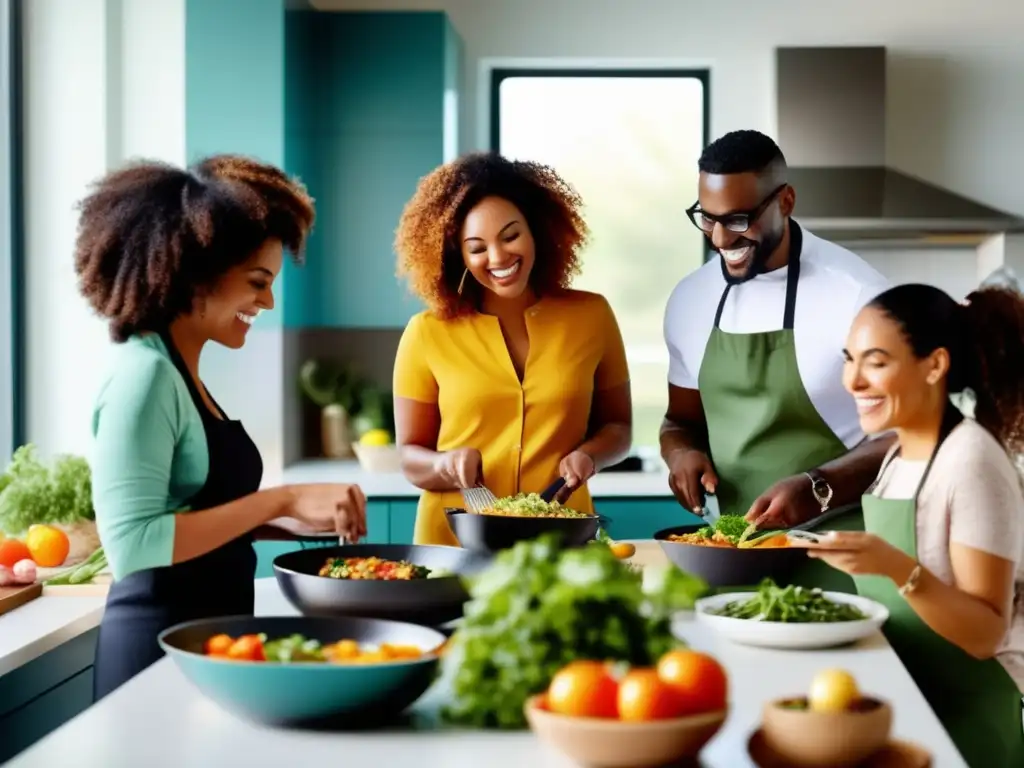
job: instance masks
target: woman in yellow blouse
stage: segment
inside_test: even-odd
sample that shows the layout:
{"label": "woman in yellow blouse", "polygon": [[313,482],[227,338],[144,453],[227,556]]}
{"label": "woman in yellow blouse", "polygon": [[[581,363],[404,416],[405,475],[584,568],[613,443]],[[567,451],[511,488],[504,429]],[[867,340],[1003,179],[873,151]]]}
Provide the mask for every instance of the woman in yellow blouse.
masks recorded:
{"label": "woman in yellow blouse", "polygon": [[400,273],[429,308],[411,319],[400,341],[394,373],[396,431],[405,477],[424,491],[419,504],[414,537],[415,543],[458,545],[444,514],[444,507],[463,507],[460,489],[482,483],[498,496],[541,491],[560,475],[568,481],[560,499],[576,510],[593,513],[593,505],[585,484],[597,471],[624,458],[631,444],[631,394],[623,343],[612,309],[601,295],[568,289],[579,268],[579,252],[588,234],[578,194],[550,168],[535,163],[514,162],[492,153],[477,153],[440,167],[424,178],[402,216],[396,238]]}

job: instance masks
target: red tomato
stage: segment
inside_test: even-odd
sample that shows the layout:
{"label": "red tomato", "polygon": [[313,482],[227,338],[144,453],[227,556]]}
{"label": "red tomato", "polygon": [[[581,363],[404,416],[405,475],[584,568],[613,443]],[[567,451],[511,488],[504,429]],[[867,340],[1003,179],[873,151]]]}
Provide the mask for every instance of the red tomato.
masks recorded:
{"label": "red tomato", "polygon": [[676,650],[666,653],[659,661],[657,667],[657,675],[675,691],[679,700],[682,714],[695,714],[722,710],[726,707],[728,692],[728,680],[726,672],[719,662],[709,655],[687,650]]}
{"label": "red tomato", "polygon": [[547,705],[552,712],[569,716],[611,718],[617,717],[616,699],[618,686],[607,665],[594,661],[579,661],[570,663],[553,677],[547,693]]}
{"label": "red tomato", "polygon": [[205,654],[213,656],[226,656],[234,641],[229,635],[224,634],[220,634],[212,637],[207,640],[205,646]]}
{"label": "red tomato", "polygon": [[228,658],[239,660],[256,661],[265,661],[266,659],[262,642],[258,635],[245,635],[235,640],[227,651]]}
{"label": "red tomato", "polygon": [[679,701],[672,688],[660,678],[654,669],[636,668],[627,673],[619,683],[618,702],[619,717],[624,721],[649,721],[677,717],[681,715]]}

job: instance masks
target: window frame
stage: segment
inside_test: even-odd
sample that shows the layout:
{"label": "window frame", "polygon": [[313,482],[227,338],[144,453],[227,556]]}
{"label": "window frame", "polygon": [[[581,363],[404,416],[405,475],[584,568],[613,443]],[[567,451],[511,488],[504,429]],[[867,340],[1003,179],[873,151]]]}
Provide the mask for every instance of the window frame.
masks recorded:
{"label": "window frame", "polygon": [[0,140],[4,144],[0,156],[0,308],[0,374],[0,462],[6,464],[3,454],[13,451],[24,442],[24,338],[24,227],[22,193],[23,149],[22,98],[23,77],[22,64],[22,34],[23,0],[0,0]]}
{"label": "window frame", "polygon": [[[500,85],[506,80],[520,77],[541,78],[674,78],[699,80],[702,88],[702,148],[706,148],[710,142],[710,68],[651,67],[635,68],[618,66],[605,68],[589,66],[578,67],[516,66],[512,67],[494,67],[490,69],[489,142],[492,151],[500,152],[500,137],[501,114]],[[715,255],[709,243],[705,242],[704,259],[705,263]],[[679,209],[685,218],[685,208],[692,204],[688,202]]]}
{"label": "window frame", "polygon": [[[565,66],[495,66],[490,69],[489,108],[489,143],[492,151],[501,152],[501,111],[500,86],[506,80],[520,77],[539,78],[594,78],[674,78],[699,80],[702,90],[702,149],[707,147],[711,140],[710,131],[710,68],[669,67],[633,67]],[[657,450],[633,444],[629,456],[643,459],[656,454]],[[716,256],[705,236],[704,263]],[[679,211],[681,219],[689,223],[685,210],[693,201],[680,201]],[[631,460],[627,459],[623,465]]]}

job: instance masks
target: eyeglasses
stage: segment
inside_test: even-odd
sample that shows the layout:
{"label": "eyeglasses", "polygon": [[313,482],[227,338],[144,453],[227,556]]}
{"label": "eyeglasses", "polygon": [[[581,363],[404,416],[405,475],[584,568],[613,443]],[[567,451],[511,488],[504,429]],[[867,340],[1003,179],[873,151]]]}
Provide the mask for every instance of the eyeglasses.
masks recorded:
{"label": "eyeglasses", "polygon": [[748,231],[750,227],[764,212],[771,203],[788,185],[784,183],[776,188],[768,195],[754,208],[747,211],[741,211],[720,215],[711,214],[701,210],[699,201],[686,210],[686,214],[694,225],[704,233],[711,234],[717,222],[731,232],[742,233]]}

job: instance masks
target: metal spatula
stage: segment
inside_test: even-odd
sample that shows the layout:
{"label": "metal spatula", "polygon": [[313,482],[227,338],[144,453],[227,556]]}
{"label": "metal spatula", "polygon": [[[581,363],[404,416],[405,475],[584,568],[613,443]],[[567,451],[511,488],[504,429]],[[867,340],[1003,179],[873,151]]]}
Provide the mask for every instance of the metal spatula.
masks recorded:
{"label": "metal spatula", "polygon": [[479,485],[472,488],[464,488],[461,492],[465,503],[468,510],[478,514],[490,507],[499,499],[488,489],[483,486]]}

